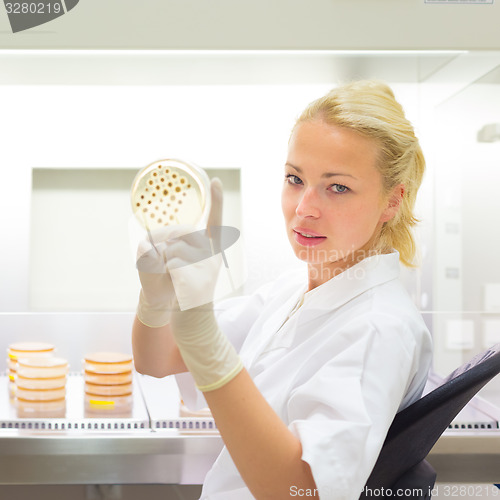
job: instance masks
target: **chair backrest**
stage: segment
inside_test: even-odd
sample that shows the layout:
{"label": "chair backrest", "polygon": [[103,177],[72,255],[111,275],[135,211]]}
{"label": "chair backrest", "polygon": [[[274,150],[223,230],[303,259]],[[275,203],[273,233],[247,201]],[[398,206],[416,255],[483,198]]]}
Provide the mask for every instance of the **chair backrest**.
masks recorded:
{"label": "chair backrest", "polygon": [[374,489],[381,488],[390,488],[404,473],[424,459],[441,435],[445,431],[456,416],[470,400],[483,386],[500,372],[500,343],[496,345],[475,357],[450,374],[441,385],[397,414],[394,419],[374,468],[366,484],[366,488]]}

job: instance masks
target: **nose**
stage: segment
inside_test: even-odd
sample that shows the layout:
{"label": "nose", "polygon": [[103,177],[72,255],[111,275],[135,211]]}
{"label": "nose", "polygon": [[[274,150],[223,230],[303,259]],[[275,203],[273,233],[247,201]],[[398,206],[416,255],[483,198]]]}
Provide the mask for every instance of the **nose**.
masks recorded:
{"label": "nose", "polygon": [[321,215],[320,205],[320,201],[319,196],[315,189],[311,187],[307,187],[309,188],[304,189],[295,211],[297,216],[303,218],[317,218]]}

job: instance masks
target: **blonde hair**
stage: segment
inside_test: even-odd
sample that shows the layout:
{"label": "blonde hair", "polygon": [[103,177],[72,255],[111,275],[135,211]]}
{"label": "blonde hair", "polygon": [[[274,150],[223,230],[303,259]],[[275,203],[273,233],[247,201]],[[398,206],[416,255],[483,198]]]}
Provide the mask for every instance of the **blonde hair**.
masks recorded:
{"label": "blonde hair", "polygon": [[309,104],[299,117],[294,128],[301,122],[321,119],[327,123],[355,130],[364,136],[374,139],[379,144],[380,154],[377,167],[382,176],[385,197],[399,184],[404,184],[405,190],[401,205],[396,215],[390,220],[384,223],[377,241],[373,250],[383,253],[396,249],[400,255],[400,262],[409,267],[415,267],[414,261],[416,252],[416,246],[412,228],[419,222],[413,213],[417,193],[421,183],[425,169],[425,159],[412,125],[406,118],[402,106],[396,101],[393,91],[386,83],[375,80],[361,80],[342,85],[333,89],[324,96]]}

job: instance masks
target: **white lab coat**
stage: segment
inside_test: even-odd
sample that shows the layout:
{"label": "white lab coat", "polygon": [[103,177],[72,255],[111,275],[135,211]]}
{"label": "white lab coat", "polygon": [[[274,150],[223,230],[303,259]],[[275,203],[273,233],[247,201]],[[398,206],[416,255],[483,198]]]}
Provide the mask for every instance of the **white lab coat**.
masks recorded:
{"label": "white lab coat", "polygon": [[[306,275],[293,272],[264,287],[252,296],[230,299],[217,308],[219,324],[238,350],[245,366],[262,394],[281,418],[301,441],[303,452],[302,458],[310,465],[318,491],[308,493],[323,500],[358,499],[373,467],[395,413],[420,397],[425,384],[431,361],[431,337],[419,313],[399,280],[399,253],[369,257],[327,282],[304,295],[306,288]],[[205,480],[201,498],[208,500],[241,500],[253,498],[240,476],[226,448],[224,448]],[[189,373],[176,376],[186,406],[194,408],[207,406],[200,392],[197,396]],[[300,491],[292,489],[289,495],[299,497]]]}

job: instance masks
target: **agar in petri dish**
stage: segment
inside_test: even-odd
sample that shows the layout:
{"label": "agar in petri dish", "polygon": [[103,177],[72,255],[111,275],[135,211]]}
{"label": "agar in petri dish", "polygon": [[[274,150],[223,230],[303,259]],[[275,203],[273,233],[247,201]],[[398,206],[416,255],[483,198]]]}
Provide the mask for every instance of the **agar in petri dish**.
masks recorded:
{"label": "agar in petri dish", "polygon": [[[132,184],[131,195],[132,210],[142,225],[146,228],[151,230],[170,225],[178,224],[195,225],[201,222],[208,213],[210,202],[210,181],[205,171],[193,164],[178,159],[166,159],[149,165],[138,172]],[[182,209],[177,211],[172,209],[168,201],[175,202],[178,196],[182,196]],[[146,209],[151,217],[145,217]],[[155,194],[160,193],[160,200]],[[161,198],[162,194],[166,198]]]}

